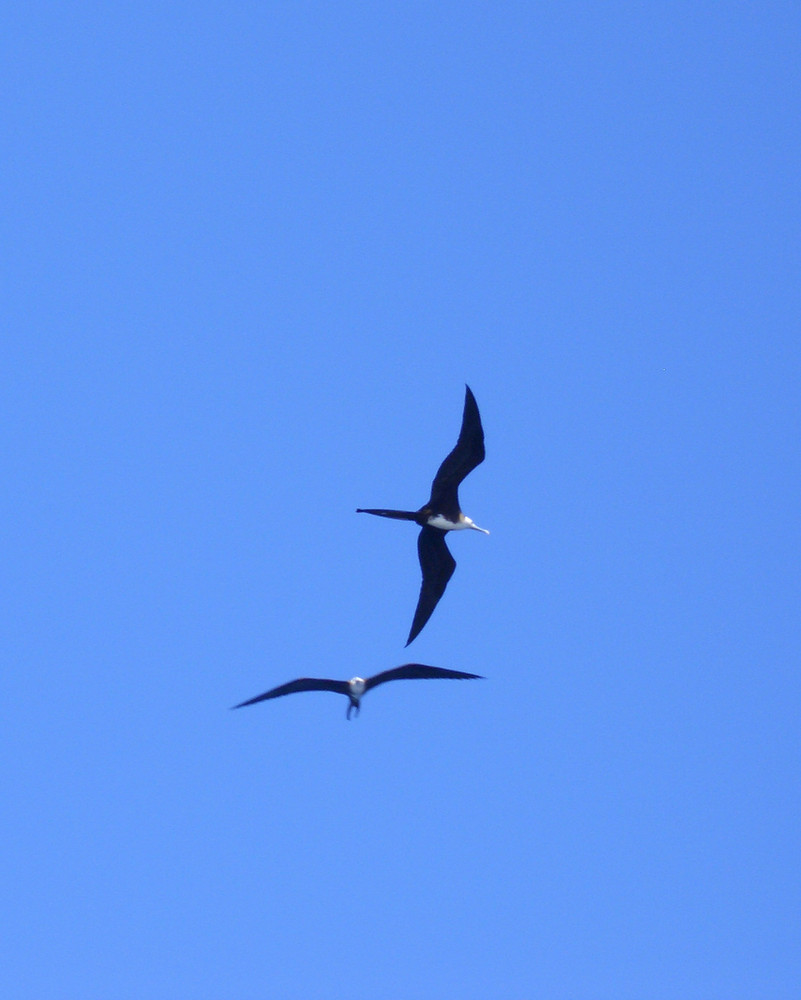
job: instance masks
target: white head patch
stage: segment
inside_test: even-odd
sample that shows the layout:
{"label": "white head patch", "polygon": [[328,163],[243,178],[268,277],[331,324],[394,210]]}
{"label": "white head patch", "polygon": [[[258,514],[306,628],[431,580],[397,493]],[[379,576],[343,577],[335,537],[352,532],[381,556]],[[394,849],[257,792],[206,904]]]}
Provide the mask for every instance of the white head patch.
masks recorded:
{"label": "white head patch", "polygon": [[360,698],[363,694],[365,690],[365,680],[359,677],[354,677],[348,682],[350,687],[351,693],[355,698]]}

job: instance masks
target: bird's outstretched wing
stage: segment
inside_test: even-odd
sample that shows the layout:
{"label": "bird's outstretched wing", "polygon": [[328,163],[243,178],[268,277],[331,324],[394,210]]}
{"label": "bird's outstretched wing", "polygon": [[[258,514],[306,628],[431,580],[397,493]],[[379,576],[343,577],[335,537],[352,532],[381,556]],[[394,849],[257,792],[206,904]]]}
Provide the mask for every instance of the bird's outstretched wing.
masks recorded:
{"label": "bird's outstretched wing", "polygon": [[443,594],[457,564],[445,544],[445,531],[425,525],[418,536],[418,552],[422,575],[422,583],[417,606],[406,646],[410,644],[426,624]]}
{"label": "bird's outstretched wing", "polygon": [[331,691],[347,695],[349,691],[348,683],[344,681],[310,678],[301,678],[272,689],[260,695],[232,707],[239,708],[263,701],[298,692],[307,691]]}
{"label": "bird's outstretched wing", "polygon": [[459,671],[420,664],[406,664],[401,666],[384,671],[366,680],[365,691],[389,681],[404,679],[428,679],[435,678],[458,679],[484,679],[483,676]]}
{"label": "bird's outstretched wing", "polygon": [[433,481],[429,506],[436,507],[441,499],[450,495],[455,497],[459,485],[468,474],[485,459],[484,435],[476,400],[469,386],[465,386],[466,391],[462,423],[458,440],[454,448],[441,464]]}

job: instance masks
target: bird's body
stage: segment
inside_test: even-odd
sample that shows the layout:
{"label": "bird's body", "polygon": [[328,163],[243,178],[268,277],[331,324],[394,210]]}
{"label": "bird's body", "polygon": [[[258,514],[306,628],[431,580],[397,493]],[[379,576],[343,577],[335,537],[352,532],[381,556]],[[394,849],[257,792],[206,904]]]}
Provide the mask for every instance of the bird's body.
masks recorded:
{"label": "bird's body", "polygon": [[488,534],[487,530],[479,527],[461,511],[458,495],[458,487],[467,475],[484,460],[485,455],[483,430],[476,401],[470,388],[466,386],[466,390],[462,424],[457,444],[441,464],[433,481],[429,501],[417,511],[405,511],[386,509],[357,509],[357,511],[395,519],[414,521],[422,528],[418,540],[418,554],[423,577],[419,599],[406,646],[410,644],[426,624],[443,594],[456,565],[445,543],[445,531],[472,529]]}
{"label": "bird's body", "polygon": [[481,531],[485,533],[490,533],[485,529],[479,528],[473,524],[472,520],[461,513],[456,521],[449,519],[446,515],[440,514],[432,514],[427,517],[426,524],[444,531],[459,530],[471,528]]}
{"label": "bird's body", "polygon": [[361,699],[366,692],[385,682],[402,679],[430,679],[435,678],[458,679],[483,679],[478,675],[420,664],[406,664],[385,671],[366,679],[355,677],[348,681],[311,678],[300,678],[272,689],[233,707],[240,708],[263,701],[302,691],[330,691],[346,695],[350,700],[345,718],[349,719],[354,708],[358,716]]}

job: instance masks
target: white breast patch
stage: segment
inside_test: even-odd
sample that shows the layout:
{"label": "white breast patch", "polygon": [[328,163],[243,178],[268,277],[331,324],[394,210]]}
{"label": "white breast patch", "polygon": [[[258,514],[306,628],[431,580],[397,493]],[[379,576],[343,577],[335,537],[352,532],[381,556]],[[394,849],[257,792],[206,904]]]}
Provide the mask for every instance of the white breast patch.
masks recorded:
{"label": "white breast patch", "polygon": [[426,523],[431,526],[439,528],[443,530],[457,530],[469,527],[466,523],[450,521],[441,514],[429,516]]}

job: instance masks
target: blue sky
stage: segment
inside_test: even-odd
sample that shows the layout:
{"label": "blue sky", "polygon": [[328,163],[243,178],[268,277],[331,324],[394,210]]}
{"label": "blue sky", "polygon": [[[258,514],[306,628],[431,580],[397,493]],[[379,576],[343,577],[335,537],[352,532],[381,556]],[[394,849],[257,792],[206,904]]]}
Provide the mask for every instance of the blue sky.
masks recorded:
{"label": "blue sky", "polygon": [[[544,997],[573,1000],[790,998],[799,996],[799,694],[799,8],[792,4],[25,4],[6,12],[2,34],[4,318],[2,414],[4,801],[1,995],[18,998],[429,998]],[[465,381],[473,387],[484,421],[488,457],[462,487],[463,509],[492,534],[451,538],[458,569],[430,622],[409,650],[403,648],[420,585],[413,526],[355,515],[356,506],[419,507],[459,429]],[[366,676],[411,660],[483,674],[483,682],[400,682],[368,694],[359,719],[345,722],[345,699],[309,693],[231,713],[229,706],[298,675]]]}

